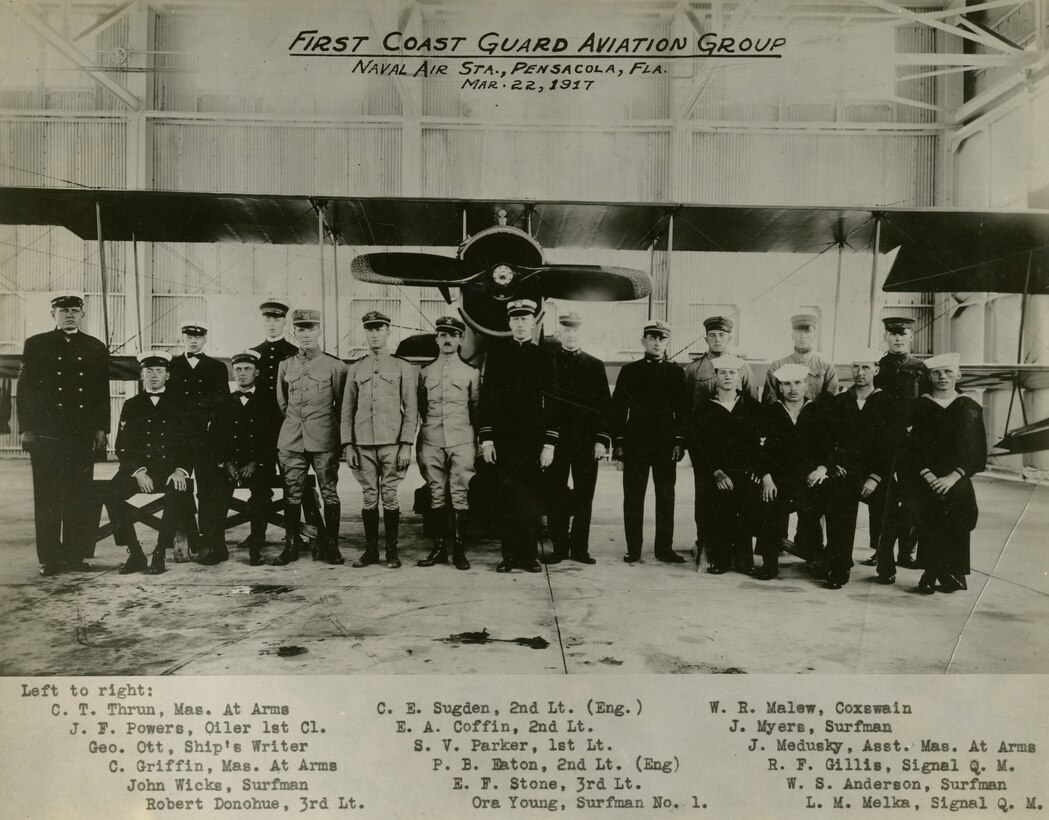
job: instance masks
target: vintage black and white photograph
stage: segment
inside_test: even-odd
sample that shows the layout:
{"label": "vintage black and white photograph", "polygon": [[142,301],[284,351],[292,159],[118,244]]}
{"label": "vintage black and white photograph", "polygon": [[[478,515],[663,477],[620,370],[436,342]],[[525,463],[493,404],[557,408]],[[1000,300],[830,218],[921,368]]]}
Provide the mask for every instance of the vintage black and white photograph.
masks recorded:
{"label": "vintage black and white photograph", "polygon": [[880,0],[629,0],[482,4],[469,0],[286,3],[266,0],[20,0],[4,3],[0,28],[0,422],[3,675],[209,675],[799,673],[1047,673],[1049,437],[1049,7],[1044,0],[917,0],[902,7]]}

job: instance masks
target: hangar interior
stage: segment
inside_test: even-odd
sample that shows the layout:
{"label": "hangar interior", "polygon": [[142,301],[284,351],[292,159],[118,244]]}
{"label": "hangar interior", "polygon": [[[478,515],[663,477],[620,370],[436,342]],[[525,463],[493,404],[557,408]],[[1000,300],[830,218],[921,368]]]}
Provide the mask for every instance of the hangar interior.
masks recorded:
{"label": "hangar interior", "polygon": [[[918,1],[901,8],[882,0],[782,0],[541,3],[480,14],[478,4],[461,0],[288,4],[254,0],[93,2],[16,0],[6,6],[0,84],[0,184],[346,196],[402,196],[766,205],[954,206],[975,209],[1049,207],[1049,102],[1046,51],[1049,2],[1044,0]],[[880,316],[900,313],[918,318],[915,353],[958,350],[966,363],[1049,363],[1049,340],[1043,334],[1049,297],[982,293],[881,293],[870,299],[871,249],[829,245],[816,255],[628,252],[586,247],[549,249],[552,260],[634,266],[654,272],[654,296],[636,303],[573,304],[590,322],[587,347],[606,361],[636,356],[641,322],[652,315],[675,327],[673,352],[681,362],[704,349],[701,319],[715,312],[735,317],[737,350],[753,360],[767,361],[789,350],[789,315],[803,309],[819,314],[822,353],[840,362],[864,347]],[[178,345],[177,321],[194,315],[214,322],[211,352],[225,356],[254,342],[258,327],[243,306],[274,296],[325,308],[327,348],[348,359],[364,344],[356,316],[377,307],[393,316],[395,338],[428,329],[447,306],[435,290],[356,283],[348,274],[352,256],[370,248],[106,242],[110,348],[121,353]],[[501,93],[468,85],[461,76],[385,76],[349,71],[348,61],[287,57],[299,31],[365,36],[411,55],[407,46],[455,36],[509,50],[524,39],[544,36],[670,38],[787,38],[786,60],[724,59],[670,61],[581,91]],[[48,326],[46,293],[74,286],[88,293],[88,329],[101,336],[99,245],[52,227],[4,226],[0,228],[0,352],[19,352],[23,338]],[[990,440],[1023,423],[1007,385],[983,394]],[[1024,390],[1023,410],[1034,420],[1049,415],[1049,390]],[[1003,467],[1047,467],[1045,455],[998,457]],[[114,410],[130,386],[114,383]],[[17,451],[17,438],[2,437],[2,450]],[[1021,310],[1026,314],[1024,340],[1017,339]]]}

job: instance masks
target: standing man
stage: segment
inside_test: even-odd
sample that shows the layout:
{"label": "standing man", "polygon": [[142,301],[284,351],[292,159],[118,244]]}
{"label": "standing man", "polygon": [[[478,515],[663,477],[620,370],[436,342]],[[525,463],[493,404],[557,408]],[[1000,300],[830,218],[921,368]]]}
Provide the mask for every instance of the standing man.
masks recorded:
{"label": "standing man", "polygon": [[[826,484],[824,511],[827,519],[828,565],[826,584],[827,589],[839,589],[848,581],[853,561],[852,556],[859,502],[867,502],[871,524],[871,544],[878,544],[873,524],[884,514],[885,497],[893,462],[891,427],[895,418],[895,401],[888,393],[874,386],[879,370],[879,351],[866,351],[852,360],[853,386],[832,398],[828,409],[835,450],[835,465]],[[887,584],[893,581],[879,575],[877,582]]]}
{"label": "standing man", "polygon": [[186,528],[193,527],[193,502],[188,487],[190,466],[186,455],[197,447],[191,440],[190,414],[184,399],[167,387],[170,374],[170,354],[165,351],[150,351],[138,355],[143,391],[125,401],[121,413],[115,448],[121,464],[109,487],[106,500],[116,545],[128,547],[129,558],[120,570],[120,575],[146,571],[146,559],[132,523],[122,503],[135,494],[164,493],[162,520],[157,541],[147,573],[155,575],[165,572],[165,551],[173,545],[175,534],[180,525]]}
{"label": "standing man", "polygon": [[484,462],[493,466],[499,486],[502,559],[495,570],[504,574],[516,567],[529,572],[541,572],[542,568],[536,559],[539,533],[539,521],[543,508],[543,473],[553,462],[559,435],[556,401],[557,389],[557,368],[552,355],[533,342],[538,303],[530,299],[518,299],[506,303],[511,338],[495,340],[487,354],[480,394],[479,413],[479,438]]}
{"label": "standing man", "polygon": [[103,342],[80,331],[84,316],[84,294],[62,290],[51,297],[51,313],[56,329],[26,338],[18,381],[17,403],[22,448],[31,454],[37,551],[41,576],[52,576],[61,570],[90,570],[84,559],[93,546],[94,530],[90,506],[94,459],[105,454],[110,423],[108,352]]}
{"label": "standing man", "polygon": [[[475,432],[480,383],[480,372],[458,356],[466,323],[455,317],[445,316],[437,319],[435,325],[439,357],[421,369],[418,379],[418,406],[421,423],[418,447],[418,461],[429,488],[435,535],[433,550],[417,564],[426,567],[448,562],[448,540],[452,539],[452,562],[457,569],[464,570],[471,568],[465,552],[469,484],[475,473],[474,462],[476,457]],[[449,495],[452,504],[451,519],[446,514],[446,499]]]}
{"label": "standing man", "polygon": [[[258,387],[257,374],[260,357],[255,349],[232,355],[231,361],[236,389],[227,399],[224,407],[208,431],[208,454],[221,468],[220,495],[213,507],[214,517],[202,522],[207,540],[214,544],[224,540],[225,520],[235,488],[242,487],[250,490],[249,507],[250,535],[244,542],[249,548],[249,564],[256,567],[263,564],[261,551],[265,543],[268,507],[273,494],[271,486],[275,473],[277,454],[277,441],[283,419],[276,397]],[[205,564],[217,563],[220,559],[210,547],[199,561]]]}
{"label": "standing man", "polygon": [[[593,501],[600,462],[608,453],[612,443],[607,422],[611,395],[603,362],[581,350],[581,332],[582,318],[577,312],[559,315],[559,332],[560,350],[556,353],[558,414],[560,421],[560,437],[554,460],[549,470],[550,503],[548,525],[552,543],[552,554],[544,557],[544,563],[555,564],[568,557],[585,564],[597,563],[589,553],[589,538]],[[569,473],[572,481],[572,490],[568,488]]]}
{"label": "standing man", "polygon": [[[779,389],[780,382],[774,375],[785,364],[797,364],[808,368],[804,393],[809,401],[816,401],[824,396],[833,396],[838,392],[839,386],[834,365],[815,352],[818,326],[817,317],[812,314],[799,314],[791,317],[793,346],[792,353],[769,364],[762,401],[772,406],[781,396]],[[821,558],[824,549],[823,534],[819,515],[807,509],[799,513],[796,536],[794,540],[795,546],[811,561]]]}
{"label": "standing man", "polygon": [[[704,432],[695,428],[698,416],[707,409],[705,404],[718,392],[715,373],[717,360],[727,352],[731,344],[734,325],[730,318],[719,316],[707,317],[703,322],[708,350],[685,367],[685,379],[689,421],[688,448],[695,481],[694,514],[697,534],[696,543],[696,559],[698,564],[704,541],[701,502],[703,494],[701,486],[702,479],[695,466],[703,460],[695,445]],[[756,400],[759,398],[759,387],[748,364],[743,360],[739,368],[738,389]]]}
{"label": "standing man", "polygon": [[346,381],[347,367],[341,360],[324,352],[319,345],[321,316],[317,309],[297,309],[292,312],[293,331],[298,347],[296,355],[281,362],[278,369],[277,402],[285,417],[277,439],[278,459],[284,471],[286,528],[284,549],[272,563],[276,566],[285,566],[299,557],[298,541],[302,494],[308,469],[312,466],[324,505],[325,546],[316,554],[333,564],[342,564],[343,560],[338,544],[341,510],[337,489],[339,458],[341,405]]}
{"label": "standing man", "polygon": [[[908,445],[908,433],[916,401],[928,388],[928,371],[925,363],[912,355],[914,318],[909,317],[885,317],[883,321],[887,352],[879,361],[879,371],[873,384],[895,400],[897,415],[892,424],[892,443],[897,454],[904,452]],[[882,515],[876,521],[872,508],[870,526],[873,544],[883,552],[879,558],[878,553],[862,562],[866,566],[878,566],[879,581],[889,583],[887,579],[895,576],[896,567],[911,569],[919,567],[914,560],[917,532],[913,504],[901,490],[897,467],[893,464]],[[894,561],[894,547],[898,540],[898,553]]]}
{"label": "standing man", "polygon": [[279,363],[297,353],[298,347],[284,337],[289,307],[283,302],[272,300],[264,302],[259,305],[265,337],[264,341],[252,347],[259,354],[256,384],[257,391],[265,392],[276,398],[276,385]]}
{"label": "standing man", "polygon": [[212,414],[229,394],[229,376],[225,365],[204,352],[207,343],[208,327],[203,321],[192,319],[181,323],[180,328],[183,353],[172,357],[170,365],[170,379],[167,389],[181,397],[190,412],[191,429],[203,433]]}
{"label": "standing man", "polygon": [[360,568],[379,562],[378,545],[378,508],[381,497],[385,538],[385,561],[388,568],[398,568],[402,565],[398,555],[399,510],[398,489],[411,462],[411,448],[418,422],[417,383],[412,366],[406,361],[391,355],[387,349],[391,318],[378,311],[370,311],[361,318],[369,353],[351,365],[346,379],[341,411],[341,435],[346,461],[362,488],[365,551],[352,565]]}
{"label": "standing man", "polygon": [[[204,353],[209,327],[201,320],[191,319],[182,322],[180,328],[183,353],[172,357],[170,365],[170,379],[166,389],[180,398],[187,413],[188,451],[184,454],[195,473],[200,522],[216,518],[215,506],[221,497],[223,481],[220,468],[206,452],[207,430],[216,418],[229,394],[229,378],[226,365]],[[202,531],[191,535],[199,538],[211,558],[220,561],[229,558],[223,536],[210,542]]]}
{"label": "standing man", "polygon": [[753,537],[755,520],[759,517],[760,493],[756,486],[767,472],[761,449],[765,408],[752,394],[741,390],[740,377],[746,363],[741,358],[726,354],[715,359],[716,392],[695,409],[697,436],[693,466],[705,513],[708,560],[707,572],[716,575],[723,574],[730,569],[749,574],[753,567]]}
{"label": "standing man", "polygon": [[623,367],[618,377],[612,399],[612,425],[614,433],[614,458],[622,461],[624,497],[623,508],[627,552],[623,560],[630,564],[640,560],[643,538],[644,500],[651,471],[656,492],[655,557],[663,562],[680,563],[686,560],[673,550],[676,465],[683,458],[687,402],[683,369],[666,359],[666,351],[671,331],[670,326],[660,320],[651,320],[644,327],[642,341],[644,357]]}

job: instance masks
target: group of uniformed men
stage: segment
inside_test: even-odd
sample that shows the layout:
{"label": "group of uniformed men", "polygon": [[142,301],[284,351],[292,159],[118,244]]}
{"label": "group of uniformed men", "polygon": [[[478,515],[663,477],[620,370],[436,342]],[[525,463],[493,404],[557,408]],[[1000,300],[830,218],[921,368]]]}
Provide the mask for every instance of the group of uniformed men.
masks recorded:
{"label": "group of uniformed men", "polygon": [[[466,324],[451,315],[436,320],[437,357],[419,371],[387,350],[391,318],[375,310],[361,317],[369,353],[349,365],[321,350],[321,312],[270,301],[260,304],[267,340],[230,358],[236,388],[230,392],[225,365],[204,353],[208,327],[198,320],[181,323],[183,354],[151,351],[138,355],[143,390],[123,403],[115,447],[120,466],[105,497],[115,541],[130,553],[120,573],[162,573],[178,527],[188,528],[201,564],[229,559],[224,533],[230,502],[237,487],[249,489],[249,564],[260,566],[275,485],[284,489],[285,542],[272,564],[283,566],[299,558],[303,492],[311,468],[323,503],[323,539],[314,539],[313,558],[341,565],[338,475],[341,455],[362,487],[364,551],[352,565],[398,567],[399,491],[417,441],[417,461],[429,492],[433,547],[419,566],[447,563],[468,570],[465,546],[472,480],[479,469],[500,526],[502,557],[496,571],[541,571],[537,550],[543,513],[553,548],[544,563],[573,559],[590,565],[589,533],[599,462],[609,454],[622,463],[627,563],[642,559],[644,501],[650,473],[655,487],[655,557],[669,563],[687,560],[673,549],[676,465],[688,451],[695,476],[696,563],[705,551],[709,574],[738,570],[762,579],[775,579],[791,512],[798,516],[794,545],[833,590],[849,581],[859,503],[868,503],[876,581],[891,585],[898,567],[914,568],[913,544],[920,543],[921,592],[965,588],[969,538],[977,513],[970,477],[984,468],[985,448],[979,405],[956,392],[958,360],[952,353],[922,362],[911,354],[912,318],[885,319],[887,354],[871,351],[852,360],[853,386],[839,393],[834,366],[815,353],[816,316],[793,316],[793,352],[771,364],[761,396],[748,363],[730,352],[734,322],[719,315],[704,320],[708,350],[683,369],[667,358],[670,326],[653,319],[643,329],[644,357],[623,367],[611,394],[603,363],[581,350],[581,316],[562,314],[556,352],[534,343],[538,303],[522,298],[507,303],[510,337],[490,342],[482,374],[458,355]],[[95,534],[91,500],[92,462],[105,453],[109,426],[108,357],[104,344],[82,332],[83,294],[63,292],[51,299],[56,329],[27,339],[17,393],[23,444],[32,457],[40,574],[86,569]],[[163,514],[156,549],[147,563],[126,500],[137,493],[164,493]],[[199,502],[199,529],[194,522],[191,475]],[[294,344],[283,338],[289,311]],[[385,555],[379,553],[380,505]]]}

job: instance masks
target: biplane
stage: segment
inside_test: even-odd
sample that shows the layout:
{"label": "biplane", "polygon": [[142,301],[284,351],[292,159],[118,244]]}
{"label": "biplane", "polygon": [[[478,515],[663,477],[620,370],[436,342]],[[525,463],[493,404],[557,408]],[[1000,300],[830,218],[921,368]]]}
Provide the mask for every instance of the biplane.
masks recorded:
{"label": "biplane", "polygon": [[[940,208],[842,207],[765,207],[660,203],[560,202],[407,198],[377,198],[13,187],[0,189],[0,224],[61,226],[84,240],[205,243],[322,244],[389,249],[356,256],[349,267],[360,282],[435,287],[452,306],[452,288],[459,290],[457,308],[469,328],[463,355],[474,357],[487,338],[508,335],[504,302],[521,297],[578,301],[627,301],[651,295],[652,272],[609,266],[549,263],[543,249],[567,247],[631,251],[764,252],[818,253],[830,247],[872,250],[871,301],[873,306],[879,256],[896,250],[883,291],[993,292],[1049,295],[1049,211],[976,211]],[[1049,367],[1029,364],[966,365],[962,387],[1011,387],[1014,399],[1021,389],[1049,388]],[[997,447],[1008,454],[1049,448],[1049,419],[1029,425],[1021,400],[1024,426],[1009,433]],[[398,352],[411,358],[427,358],[436,350],[429,334],[405,338]],[[138,378],[134,356],[111,356],[111,378],[130,380]],[[20,363],[18,354],[0,355],[0,378],[14,378]],[[447,248],[447,254],[398,251],[404,247]],[[103,256],[101,260],[101,290],[105,297],[107,275]]]}

